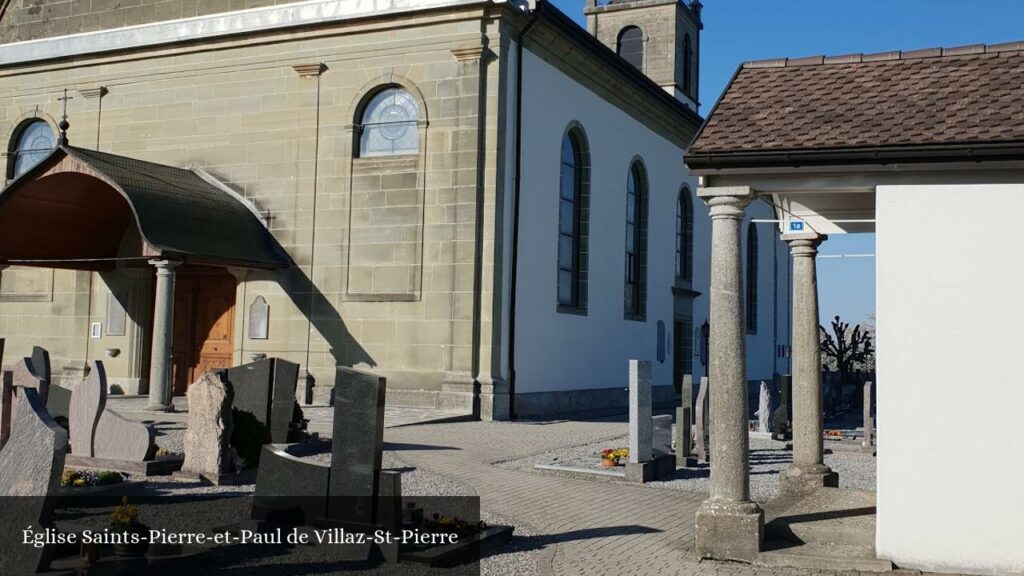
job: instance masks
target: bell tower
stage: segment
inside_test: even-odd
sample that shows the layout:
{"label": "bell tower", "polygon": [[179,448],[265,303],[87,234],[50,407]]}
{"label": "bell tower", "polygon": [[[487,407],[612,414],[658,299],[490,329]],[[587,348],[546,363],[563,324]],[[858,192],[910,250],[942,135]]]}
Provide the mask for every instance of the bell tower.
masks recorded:
{"label": "bell tower", "polygon": [[596,0],[586,0],[585,12],[589,32],[628,62],[642,71],[665,90],[697,112],[699,104],[698,98],[700,33],[702,29],[701,14],[702,5],[699,0],[610,0],[602,5]]}

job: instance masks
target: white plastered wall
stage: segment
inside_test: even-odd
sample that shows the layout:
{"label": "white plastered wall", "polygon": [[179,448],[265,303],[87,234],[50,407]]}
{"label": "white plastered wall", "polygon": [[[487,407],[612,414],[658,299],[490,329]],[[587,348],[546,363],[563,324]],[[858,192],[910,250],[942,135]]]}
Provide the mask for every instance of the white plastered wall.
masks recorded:
{"label": "white plastered wall", "polygon": [[1024,572],[1024,456],[1019,443],[1024,431],[1024,380],[1018,362],[1024,340],[1024,245],[1020,241],[1020,216],[1024,211],[1024,185],[1018,184],[879,186],[877,190],[877,414],[879,431],[877,497],[877,553],[903,567],[937,571],[987,574]]}

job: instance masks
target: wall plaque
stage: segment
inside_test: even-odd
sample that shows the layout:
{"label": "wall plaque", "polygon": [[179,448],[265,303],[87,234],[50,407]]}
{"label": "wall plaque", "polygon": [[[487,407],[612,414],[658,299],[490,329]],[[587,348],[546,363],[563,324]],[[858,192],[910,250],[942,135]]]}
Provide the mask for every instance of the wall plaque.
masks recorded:
{"label": "wall plaque", "polygon": [[268,339],[269,315],[269,306],[263,296],[257,296],[250,306],[249,311],[248,339]]}
{"label": "wall plaque", "polygon": [[126,311],[122,304],[115,294],[109,293],[107,298],[106,321],[106,335],[111,336],[124,336],[126,333]]}

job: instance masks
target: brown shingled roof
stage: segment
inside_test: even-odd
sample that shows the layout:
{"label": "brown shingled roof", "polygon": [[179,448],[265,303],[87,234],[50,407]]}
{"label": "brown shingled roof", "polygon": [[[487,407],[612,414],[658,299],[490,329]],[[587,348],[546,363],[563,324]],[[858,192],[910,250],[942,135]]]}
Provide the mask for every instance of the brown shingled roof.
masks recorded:
{"label": "brown shingled roof", "polygon": [[693,156],[717,156],[741,153],[853,149],[871,147],[1024,142],[1024,41],[992,46],[983,45],[878,54],[772,60],[746,63],[740,68],[688,151]]}

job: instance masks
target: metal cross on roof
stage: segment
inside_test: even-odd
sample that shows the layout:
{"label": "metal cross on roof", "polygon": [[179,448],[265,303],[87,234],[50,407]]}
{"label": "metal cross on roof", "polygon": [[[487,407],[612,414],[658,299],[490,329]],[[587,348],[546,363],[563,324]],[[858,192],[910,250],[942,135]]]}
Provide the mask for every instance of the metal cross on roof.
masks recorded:
{"label": "metal cross on roof", "polygon": [[60,130],[59,143],[63,146],[67,146],[69,142],[68,143],[67,131],[70,126],[67,113],[67,101],[74,98],[68,95],[68,91],[65,87],[63,91],[63,97],[57,99],[63,103],[62,119],[59,125]]}

